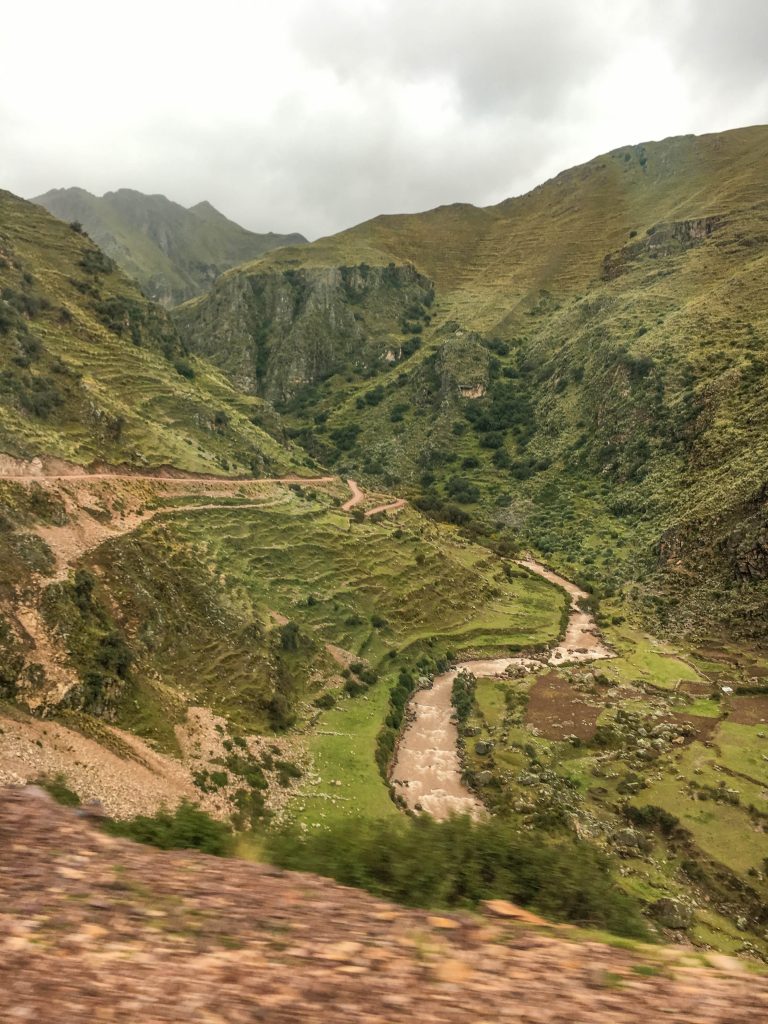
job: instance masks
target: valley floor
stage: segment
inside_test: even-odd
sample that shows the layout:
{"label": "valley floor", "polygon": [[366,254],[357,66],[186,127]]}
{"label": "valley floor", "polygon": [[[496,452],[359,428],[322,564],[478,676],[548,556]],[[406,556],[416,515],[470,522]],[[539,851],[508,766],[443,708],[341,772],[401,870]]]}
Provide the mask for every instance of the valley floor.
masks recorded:
{"label": "valley floor", "polygon": [[[62,466],[18,474],[5,485],[11,497],[33,496],[47,515],[26,525],[50,554],[43,570],[29,574],[10,615],[25,642],[27,658],[45,668],[45,686],[25,677],[16,702],[0,704],[0,782],[16,784],[61,776],[82,800],[99,798],[108,814],[120,819],[192,798],[216,817],[229,818],[246,796],[253,824],[266,813],[305,829],[323,829],[347,817],[385,818],[399,815],[373,755],[390,710],[390,688],[401,670],[437,675],[432,689],[419,689],[412,706],[437,701],[419,732],[419,716],[404,736],[391,779],[410,808],[443,815],[450,807],[515,815],[522,829],[564,819],[577,834],[618,856],[622,886],[647,907],[671,899],[693,917],[687,936],[704,948],[768,957],[762,909],[767,814],[765,774],[767,706],[755,687],[768,670],[766,660],[713,647],[675,651],[611,614],[600,639],[583,592],[537,562],[503,559],[386,495],[368,494],[355,482],[323,477],[240,480],[106,472],[83,475]],[[70,640],[64,618],[45,618],[45,595],[72,585],[72,571],[82,568],[101,590],[102,604],[137,651],[133,677],[110,715],[60,702],[79,677],[70,653],[95,620]],[[450,690],[454,673],[434,669],[446,651],[477,677],[474,706],[457,749]],[[276,728],[259,710],[263,694],[283,678],[292,681],[293,721]],[[281,630],[298,629],[301,650],[282,648]]]}

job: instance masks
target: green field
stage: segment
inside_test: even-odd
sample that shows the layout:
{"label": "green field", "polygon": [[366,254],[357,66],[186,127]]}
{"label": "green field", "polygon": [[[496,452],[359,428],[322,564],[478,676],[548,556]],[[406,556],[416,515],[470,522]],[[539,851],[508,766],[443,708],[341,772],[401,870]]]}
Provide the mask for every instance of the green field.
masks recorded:
{"label": "green field", "polygon": [[343,699],[336,708],[323,713],[310,735],[309,744],[313,768],[312,777],[304,784],[288,806],[286,820],[302,822],[309,828],[331,824],[335,819],[364,817],[377,819],[400,814],[390,797],[388,788],[378,772],[373,756],[376,738],[386,715],[389,701],[389,687],[383,679],[361,697]]}

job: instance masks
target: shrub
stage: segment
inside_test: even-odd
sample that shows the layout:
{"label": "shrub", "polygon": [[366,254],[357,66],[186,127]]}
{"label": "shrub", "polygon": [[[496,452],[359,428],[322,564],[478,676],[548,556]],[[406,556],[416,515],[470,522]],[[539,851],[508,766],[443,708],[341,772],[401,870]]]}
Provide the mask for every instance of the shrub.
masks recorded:
{"label": "shrub", "polygon": [[521,834],[516,825],[498,818],[475,824],[467,817],[456,817],[440,823],[425,815],[416,819],[374,821],[358,820],[340,822],[303,837],[296,828],[270,833],[265,836],[267,855],[276,863],[289,868],[320,873],[403,904],[432,907],[470,907],[485,899],[504,898],[532,908],[549,917],[604,928],[619,934],[647,938],[647,932],[636,903],[612,882],[607,857],[587,844],[570,838],[556,841]]}
{"label": "shrub", "polygon": [[41,776],[31,783],[44,789],[61,805],[71,807],[75,807],[80,806],[81,802],[79,795],[67,785],[65,776],[59,773],[55,777]]}
{"label": "shrub", "polygon": [[355,424],[350,424],[335,429],[330,432],[330,438],[340,451],[346,451],[353,448],[361,428]]}
{"label": "shrub", "polygon": [[503,434],[492,432],[483,435],[480,439],[480,446],[487,449],[498,449],[502,447],[504,442]]}
{"label": "shrub", "polygon": [[279,627],[280,644],[282,649],[286,651],[298,651],[300,631],[298,624],[294,622],[289,622]]}
{"label": "shrub", "polygon": [[478,487],[472,483],[465,477],[455,476],[449,478],[446,484],[446,491],[449,496],[455,500],[464,504],[475,503],[479,500],[481,493]]}
{"label": "shrub", "polygon": [[195,370],[188,360],[180,359],[173,363],[177,373],[186,379],[191,380],[195,378]]}
{"label": "shrub", "polygon": [[102,826],[112,835],[120,836],[164,849],[196,849],[206,853],[227,857],[233,853],[233,836],[229,826],[212,818],[197,806],[185,801],[173,812],[163,810],[154,816],[138,816],[124,821],[106,820]]}
{"label": "shrub", "polygon": [[291,781],[302,777],[303,773],[300,768],[291,762],[277,759],[274,763],[274,767],[278,774],[278,781],[280,786],[287,787]]}
{"label": "shrub", "polygon": [[104,254],[100,249],[94,248],[86,251],[79,261],[79,266],[83,268],[86,272],[92,275],[111,273],[114,269],[114,264],[111,259]]}

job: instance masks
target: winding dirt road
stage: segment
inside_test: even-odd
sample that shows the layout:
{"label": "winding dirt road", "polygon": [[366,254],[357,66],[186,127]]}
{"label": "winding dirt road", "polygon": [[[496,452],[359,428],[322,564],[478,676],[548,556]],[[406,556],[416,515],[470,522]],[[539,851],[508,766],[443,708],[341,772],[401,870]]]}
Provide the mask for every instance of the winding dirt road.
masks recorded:
{"label": "winding dirt road", "polygon": [[381,504],[365,512],[366,517],[371,517],[382,513],[386,514],[398,511],[406,506],[407,502],[403,499],[399,499],[392,502],[384,504]]}
{"label": "winding dirt road", "polygon": [[408,723],[401,737],[391,775],[393,786],[411,810],[427,812],[439,821],[459,812],[479,819],[484,813],[484,806],[463,783],[457,744],[458,736],[451,701],[452,683],[460,671],[466,670],[478,677],[501,676],[510,665],[557,665],[614,657],[613,653],[600,638],[592,615],[579,607],[579,600],[588,596],[583,590],[529,557],[518,562],[521,566],[565,590],[572,599],[565,638],[542,660],[519,656],[504,658],[466,661],[435,677],[431,688],[416,691],[408,706]]}
{"label": "winding dirt road", "polygon": [[347,482],[351,492],[351,496],[341,507],[343,511],[349,511],[364,501],[365,495],[355,480],[348,479]]}
{"label": "winding dirt road", "polygon": [[[368,496],[354,479],[348,479],[347,484],[351,492],[351,496],[341,507],[343,511],[350,511],[365,501]],[[406,500],[401,498],[387,503],[383,503],[369,509],[364,512],[364,516],[368,518],[382,513],[387,514],[391,512],[396,512],[404,508],[407,504]]]}

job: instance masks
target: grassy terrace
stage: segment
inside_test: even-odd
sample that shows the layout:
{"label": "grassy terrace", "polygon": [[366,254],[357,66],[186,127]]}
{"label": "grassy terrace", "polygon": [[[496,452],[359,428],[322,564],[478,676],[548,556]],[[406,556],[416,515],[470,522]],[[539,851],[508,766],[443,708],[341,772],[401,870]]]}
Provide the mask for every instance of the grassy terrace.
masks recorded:
{"label": "grassy terrace", "polygon": [[[325,495],[283,489],[261,507],[186,508],[158,518],[135,533],[104,545],[91,556],[104,602],[117,609],[117,620],[136,655],[135,681],[121,704],[120,723],[174,751],[172,724],[183,719],[185,706],[199,702],[228,717],[240,731],[268,731],[276,725],[269,703],[279,691],[290,710],[280,721],[307,731],[315,768],[290,812],[312,822],[350,811],[381,815],[392,807],[373,760],[375,737],[387,714],[390,684],[401,665],[413,665],[422,655],[437,657],[448,651],[501,653],[553,640],[559,632],[562,596],[556,589],[460,538],[452,528],[436,525],[409,508],[391,520],[354,522]],[[331,644],[378,671],[380,679],[361,696],[349,698]],[[282,649],[280,629],[287,619],[299,628],[299,643],[293,652]],[[320,715],[312,702],[328,690],[336,696],[336,706]]]}
{"label": "grassy terrace", "polygon": [[[206,561],[232,586],[242,587],[252,601],[296,621],[325,641],[332,642],[376,664],[393,649],[403,654],[428,648],[434,639],[457,650],[503,648],[547,642],[558,633],[560,596],[551,587],[513,568],[509,581],[497,561],[484,549],[458,540],[450,530],[438,528],[412,511],[391,523],[351,523],[347,516],[319,502],[294,499],[264,510],[214,510],[175,516],[167,527],[176,542],[204,548]],[[373,616],[385,619],[383,624],[373,625]]]}

